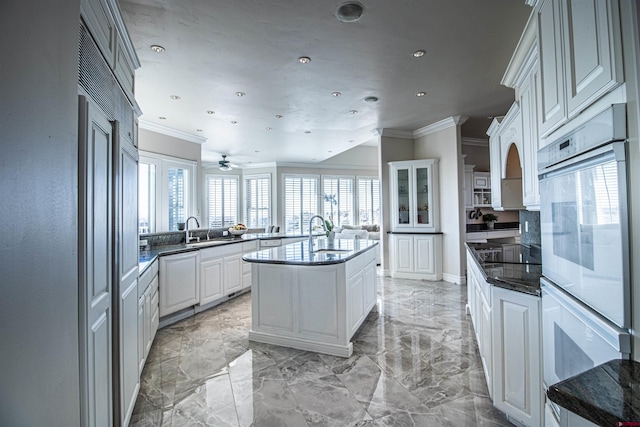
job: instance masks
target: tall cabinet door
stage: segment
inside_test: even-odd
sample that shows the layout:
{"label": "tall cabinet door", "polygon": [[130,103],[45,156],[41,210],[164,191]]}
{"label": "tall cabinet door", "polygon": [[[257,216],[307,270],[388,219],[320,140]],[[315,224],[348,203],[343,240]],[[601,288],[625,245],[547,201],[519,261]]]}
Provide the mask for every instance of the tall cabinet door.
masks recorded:
{"label": "tall cabinet door", "polygon": [[112,125],[104,114],[87,98],[80,96],[79,101],[79,230],[80,251],[79,270],[80,325],[82,380],[83,420],[82,424],[88,426],[113,425],[112,412],[112,283],[113,261],[112,255],[113,205],[112,159],[114,134]]}
{"label": "tall cabinet door", "polygon": [[137,208],[138,198],[137,190],[138,172],[138,158],[137,149],[126,138],[118,138],[117,161],[114,170],[114,174],[117,185],[116,197],[117,209],[118,238],[116,250],[117,254],[117,267],[118,289],[120,298],[118,308],[119,320],[119,370],[120,410],[118,411],[122,425],[128,425],[135,403],[139,387],[138,322],[138,295],[137,288],[139,251],[138,238],[138,212]]}

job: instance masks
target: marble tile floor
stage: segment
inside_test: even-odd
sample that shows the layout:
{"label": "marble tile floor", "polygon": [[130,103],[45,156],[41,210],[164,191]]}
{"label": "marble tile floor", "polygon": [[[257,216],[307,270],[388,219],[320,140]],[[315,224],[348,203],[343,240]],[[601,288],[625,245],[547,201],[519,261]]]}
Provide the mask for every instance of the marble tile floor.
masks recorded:
{"label": "marble tile floor", "polygon": [[254,426],[259,427],[306,426],[511,426],[503,414],[492,406],[489,396],[470,319],[465,312],[466,287],[448,283],[394,279],[378,276],[378,303],[354,338],[354,354],[348,359],[247,341],[251,318],[250,293],[158,331],[141,379],[141,387],[130,426]]}

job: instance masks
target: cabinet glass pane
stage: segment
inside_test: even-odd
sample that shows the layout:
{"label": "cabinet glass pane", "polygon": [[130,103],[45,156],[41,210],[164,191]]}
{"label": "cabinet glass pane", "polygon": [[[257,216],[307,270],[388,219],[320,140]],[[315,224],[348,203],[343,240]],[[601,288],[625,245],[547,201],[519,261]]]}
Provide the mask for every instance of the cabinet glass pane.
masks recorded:
{"label": "cabinet glass pane", "polygon": [[430,185],[428,177],[428,168],[417,168],[415,176],[416,181],[415,185],[417,214],[416,218],[417,224],[430,224],[430,220],[428,200],[430,188],[429,185]]}
{"label": "cabinet glass pane", "polygon": [[397,172],[397,182],[398,188],[396,189],[398,197],[398,207],[399,213],[398,218],[399,224],[409,224],[409,169],[399,169]]}

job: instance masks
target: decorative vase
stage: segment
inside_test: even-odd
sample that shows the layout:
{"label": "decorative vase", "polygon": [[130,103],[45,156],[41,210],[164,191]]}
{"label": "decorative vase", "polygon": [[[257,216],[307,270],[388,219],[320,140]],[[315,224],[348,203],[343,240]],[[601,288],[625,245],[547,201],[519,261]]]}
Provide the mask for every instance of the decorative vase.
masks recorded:
{"label": "decorative vase", "polygon": [[335,242],[335,233],[334,231],[330,231],[328,236],[327,237],[327,243],[328,247],[330,247],[334,246]]}
{"label": "decorative vase", "polygon": [[492,230],[494,229],[494,223],[496,222],[492,221],[488,221],[487,224],[487,229]]}

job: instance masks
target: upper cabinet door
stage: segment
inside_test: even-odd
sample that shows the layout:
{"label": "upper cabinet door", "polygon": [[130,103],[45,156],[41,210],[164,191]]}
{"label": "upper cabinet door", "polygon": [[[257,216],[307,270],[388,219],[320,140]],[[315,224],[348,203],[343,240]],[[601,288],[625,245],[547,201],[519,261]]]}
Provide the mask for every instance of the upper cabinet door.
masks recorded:
{"label": "upper cabinet door", "polygon": [[621,55],[621,42],[619,8],[617,1],[583,0],[562,0],[563,12],[563,34],[568,118],[571,118],[602,95],[622,83],[623,79]]}
{"label": "upper cabinet door", "polygon": [[438,189],[438,160],[433,159],[409,161],[390,162],[392,211],[392,231],[438,231],[439,224]]}
{"label": "upper cabinet door", "polygon": [[543,135],[553,129],[566,118],[565,103],[565,93],[563,71],[562,50],[563,46],[562,39],[561,16],[560,0],[545,0],[541,3],[537,13],[538,37],[539,51],[541,88],[540,97],[540,130]]}

